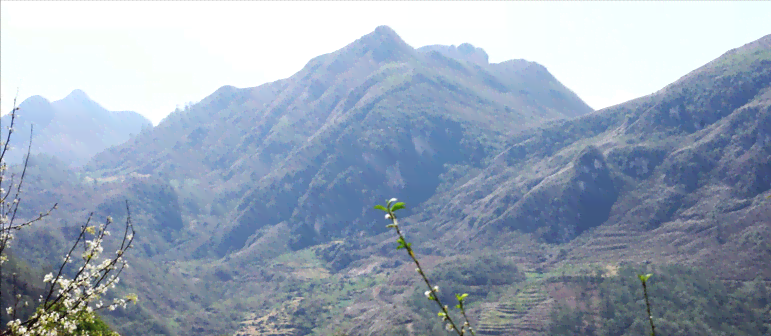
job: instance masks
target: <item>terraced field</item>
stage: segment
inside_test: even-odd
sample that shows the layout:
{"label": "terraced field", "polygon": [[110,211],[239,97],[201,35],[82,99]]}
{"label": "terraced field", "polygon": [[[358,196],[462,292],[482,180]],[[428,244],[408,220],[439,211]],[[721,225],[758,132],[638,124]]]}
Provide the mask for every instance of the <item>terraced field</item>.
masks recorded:
{"label": "terraced field", "polygon": [[523,290],[519,291],[513,298],[507,300],[505,299],[497,303],[488,306],[487,310],[483,312],[480,326],[478,329],[479,335],[517,335],[542,334],[546,329],[546,321],[544,317],[548,316],[548,309],[552,301],[541,284],[535,283],[526,286]]}
{"label": "terraced field", "polygon": [[281,309],[273,311],[266,315],[259,317],[254,315],[242,322],[236,336],[251,336],[255,335],[270,336],[296,336],[303,332],[295,326],[292,320],[293,315],[299,307],[300,303],[304,298],[298,297],[293,300],[285,304]]}
{"label": "terraced field", "polygon": [[569,258],[576,261],[586,260],[585,261],[599,262],[603,261],[610,262],[617,260],[622,256],[628,256],[633,249],[633,245],[648,234],[643,233],[616,227],[600,227],[593,233],[589,239],[582,241],[577,240],[571,243],[572,251]]}

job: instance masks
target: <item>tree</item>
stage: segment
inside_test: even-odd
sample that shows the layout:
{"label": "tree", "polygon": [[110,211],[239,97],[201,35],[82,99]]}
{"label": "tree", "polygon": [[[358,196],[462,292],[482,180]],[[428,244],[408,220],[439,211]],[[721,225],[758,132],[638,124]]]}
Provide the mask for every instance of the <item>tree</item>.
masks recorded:
{"label": "tree", "polygon": [[[13,303],[8,304],[2,300],[3,294],[2,281],[0,281],[0,312],[10,315],[10,322],[0,331],[0,335],[106,335],[112,333],[106,325],[98,317],[95,312],[102,309],[114,310],[119,307],[125,307],[128,302],[137,302],[137,296],[132,294],[122,298],[115,298],[105,303],[104,298],[107,291],[118,283],[120,274],[128,265],[124,257],[127,250],[131,248],[135,233],[131,219],[128,202],[126,202],[127,217],[119,249],[109,258],[102,257],[104,239],[111,235],[108,229],[112,223],[112,219],[109,215],[103,224],[92,225],[93,212],[81,227],[79,235],[67,253],[57,271],[44,276],[43,281],[46,285],[36,310],[23,320],[16,317],[20,307],[30,302],[20,302],[21,296],[17,294]],[[30,154],[33,128],[30,128],[30,142],[18,182],[13,174],[7,178],[8,167],[4,159],[8,151],[18,110],[15,99],[5,142],[0,139],[0,280],[4,279],[3,266],[9,260],[7,250],[14,237],[14,233],[46,218],[57,208],[56,203],[46,212],[26,221],[17,218],[17,212],[22,200],[21,194]],[[76,263],[75,249],[80,245],[83,247],[82,260]]]}

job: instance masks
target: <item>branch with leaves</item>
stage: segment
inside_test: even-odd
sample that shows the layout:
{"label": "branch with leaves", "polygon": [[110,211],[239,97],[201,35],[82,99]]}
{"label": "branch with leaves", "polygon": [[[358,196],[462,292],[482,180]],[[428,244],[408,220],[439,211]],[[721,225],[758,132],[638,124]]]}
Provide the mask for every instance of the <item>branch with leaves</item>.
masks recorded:
{"label": "branch with leaves", "polygon": [[438,295],[439,287],[431,284],[420,264],[411,246],[400,229],[395,212],[405,208],[405,202],[397,202],[397,199],[393,198],[387,201],[386,206],[380,205],[376,205],[374,209],[385,211],[385,219],[390,220],[393,222],[385,227],[389,228],[393,228],[398,235],[397,242],[398,244],[397,249],[405,249],[410,257],[417,266],[416,270],[422,278],[428,289],[424,294],[429,300],[436,302],[440,309],[438,315],[446,325],[447,331],[454,331],[460,336],[464,336],[466,331],[475,336],[475,334],[471,326],[465,310],[464,302],[468,295],[467,293],[461,294],[455,294],[458,303],[456,306],[460,311],[465,321],[460,327],[452,318],[449,313],[447,305],[443,305]]}
{"label": "branch with leaves", "polygon": [[642,284],[647,311],[648,320],[649,320],[651,328],[651,336],[655,336],[655,327],[652,316],[651,312],[651,308],[648,296],[647,286],[647,282],[652,275],[653,274],[647,274],[643,275],[637,275]]}

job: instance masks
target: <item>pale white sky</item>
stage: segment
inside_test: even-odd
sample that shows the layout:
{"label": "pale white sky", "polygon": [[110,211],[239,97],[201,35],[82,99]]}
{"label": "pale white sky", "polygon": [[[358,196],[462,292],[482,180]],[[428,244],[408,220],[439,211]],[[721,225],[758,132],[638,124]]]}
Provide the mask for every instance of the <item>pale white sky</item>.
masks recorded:
{"label": "pale white sky", "polygon": [[484,49],[494,63],[521,58],[545,65],[552,74],[596,110],[653,92],[727,51],[771,33],[771,2],[365,2],[1,2],[0,7],[0,96],[3,114],[10,110],[17,86],[20,100],[36,94],[56,101],[78,88],[109,110],[133,110],[146,116],[155,124],[184,102],[199,101],[221,86],[249,87],[291,76],[315,56],[335,51],[381,25],[391,26],[412,48],[432,44],[458,45],[467,42]]}

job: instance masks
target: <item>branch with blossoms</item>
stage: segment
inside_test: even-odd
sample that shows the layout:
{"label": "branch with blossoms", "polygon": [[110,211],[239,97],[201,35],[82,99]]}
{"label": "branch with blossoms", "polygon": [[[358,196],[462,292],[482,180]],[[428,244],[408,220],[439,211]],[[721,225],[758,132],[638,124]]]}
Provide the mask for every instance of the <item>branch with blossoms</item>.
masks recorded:
{"label": "branch with blossoms", "polygon": [[465,310],[464,302],[468,294],[455,294],[458,303],[456,306],[460,311],[465,321],[460,329],[449,313],[447,305],[443,305],[438,295],[439,287],[432,285],[422,268],[411,246],[400,229],[395,212],[406,207],[404,202],[397,202],[397,198],[393,198],[387,201],[386,206],[381,205],[377,205],[373,208],[386,212],[385,219],[390,220],[393,222],[385,227],[389,228],[393,228],[397,234],[397,249],[405,249],[410,257],[417,266],[416,271],[422,278],[428,289],[424,294],[429,300],[436,302],[441,310],[437,315],[442,318],[442,322],[447,322],[445,327],[449,331],[454,331],[460,336],[464,336],[466,331],[475,336],[475,334],[471,326]]}
{"label": "branch with blossoms", "polygon": [[[11,174],[10,178],[7,178],[6,174],[8,170],[8,166],[5,160],[7,152],[13,148],[9,146],[18,114],[19,107],[16,106],[16,99],[14,99],[13,107],[10,116],[10,123],[5,141],[0,138],[0,278],[3,278],[3,264],[7,261],[7,257],[4,252],[14,238],[14,232],[30,225],[50,215],[51,211],[56,208],[56,204],[45,213],[41,213],[36,217],[20,223],[16,222],[16,217],[21,200],[23,182],[26,175],[31,148],[33,127],[30,128],[30,142],[18,182],[15,181],[15,174]],[[2,283],[0,280],[0,307],[3,306],[2,297]],[[2,119],[0,119],[0,129],[2,129]],[[13,196],[9,201],[12,194]]]}
{"label": "branch with blossoms", "polygon": [[[82,322],[93,322],[94,312],[101,309],[113,310],[119,307],[125,307],[129,301],[136,303],[137,296],[132,294],[105,302],[103,298],[108,290],[115,287],[119,280],[119,276],[128,265],[124,257],[126,251],[132,247],[135,231],[132,223],[128,202],[126,202],[127,219],[118,250],[109,258],[102,258],[104,238],[110,235],[109,226],[113,222],[111,217],[107,217],[105,223],[98,225],[91,225],[93,212],[88,218],[74,243],[65,256],[63,261],[57,272],[47,274],[43,280],[47,285],[47,290],[39,299],[40,305],[32,316],[23,321],[16,318],[20,297],[17,293],[14,304],[3,309],[11,318],[4,330],[0,331],[1,336],[34,335],[57,335],[73,333]],[[10,180],[6,179],[7,165],[5,161],[6,153],[12,149],[9,145],[18,109],[15,98],[6,140],[0,139],[0,279],[2,279],[2,266],[8,259],[5,253],[7,248],[14,237],[13,233],[47,217],[57,206],[56,204],[48,211],[21,223],[15,223],[18,209],[21,203],[22,186],[26,173],[31,149],[32,129],[30,131],[30,142],[18,183],[14,183],[15,175],[11,175]],[[73,269],[73,272],[66,272],[67,264],[72,264],[77,257],[75,250],[81,243],[84,251],[80,256],[83,260],[82,265]],[[2,287],[0,287],[0,307],[4,307],[2,300]],[[75,273],[72,278],[67,277],[67,273]],[[80,335],[89,335],[86,331]],[[8,200],[12,193],[14,198]]]}
{"label": "branch with blossoms", "polygon": [[[117,285],[121,272],[129,266],[124,258],[125,252],[132,247],[135,232],[131,220],[128,202],[126,202],[127,218],[120,245],[113,257],[104,259],[97,263],[103,251],[103,240],[110,235],[109,227],[113,219],[108,216],[105,223],[96,226],[91,224],[93,213],[81,228],[80,234],[65,257],[63,262],[56,274],[50,273],[44,277],[44,283],[50,283],[46,294],[40,298],[41,305],[30,318],[23,322],[17,319],[8,323],[8,329],[0,335],[41,335],[53,330],[60,332],[74,332],[81,317],[90,316],[95,311],[103,309],[114,310],[119,307],[125,308],[128,302],[137,302],[137,296],[132,294],[122,298],[116,298],[106,304],[102,299],[106,292]],[[83,260],[82,266],[78,267],[72,280],[64,275],[65,266],[74,261],[76,248],[82,243],[84,250],[80,256]]]}

